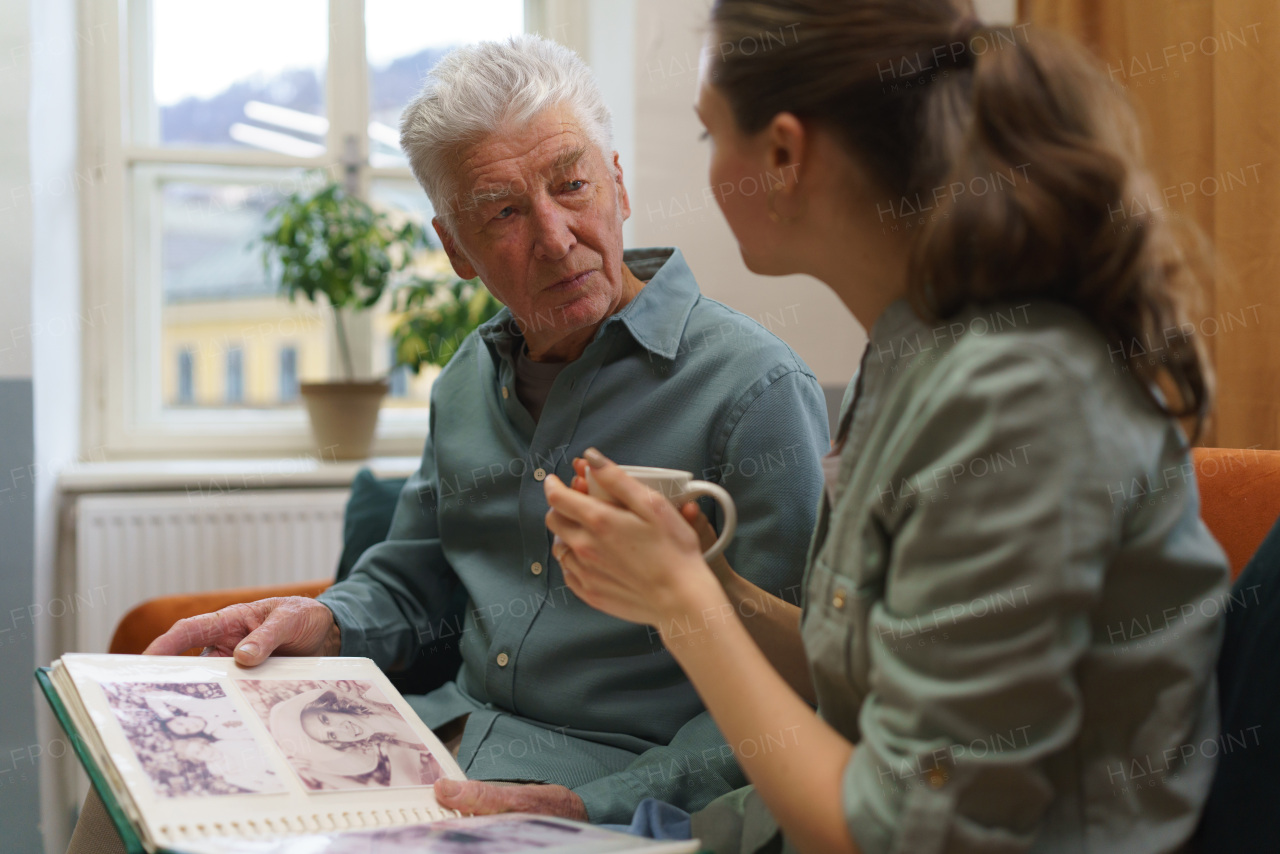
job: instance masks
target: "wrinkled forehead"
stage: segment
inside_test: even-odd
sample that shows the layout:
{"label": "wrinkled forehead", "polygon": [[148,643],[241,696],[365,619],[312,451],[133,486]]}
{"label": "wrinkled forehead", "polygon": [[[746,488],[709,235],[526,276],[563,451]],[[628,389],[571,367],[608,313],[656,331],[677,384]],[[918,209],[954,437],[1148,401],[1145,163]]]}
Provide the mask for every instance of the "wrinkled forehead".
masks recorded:
{"label": "wrinkled forehead", "polygon": [[456,194],[461,203],[503,195],[518,195],[528,191],[534,184],[544,182],[575,168],[598,168],[605,159],[580,122],[568,109],[548,110],[523,125],[501,127],[475,143],[461,148],[450,169]]}

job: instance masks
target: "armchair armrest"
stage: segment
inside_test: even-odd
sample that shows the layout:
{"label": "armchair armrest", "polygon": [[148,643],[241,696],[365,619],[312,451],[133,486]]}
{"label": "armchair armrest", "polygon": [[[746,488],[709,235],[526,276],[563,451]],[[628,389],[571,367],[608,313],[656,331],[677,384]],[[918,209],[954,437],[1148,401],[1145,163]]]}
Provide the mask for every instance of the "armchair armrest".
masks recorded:
{"label": "armchair armrest", "polygon": [[[183,595],[166,596],[146,601],[133,608],[120,620],[107,651],[114,654],[139,654],[157,637],[165,632],[180,619],[218,610],[227,606],[271,597],[302,596],[313,598],[333,584],[330,579],[283,585],[237,588]],[[184,654],[195,654],[199,651],[189,651]]]}

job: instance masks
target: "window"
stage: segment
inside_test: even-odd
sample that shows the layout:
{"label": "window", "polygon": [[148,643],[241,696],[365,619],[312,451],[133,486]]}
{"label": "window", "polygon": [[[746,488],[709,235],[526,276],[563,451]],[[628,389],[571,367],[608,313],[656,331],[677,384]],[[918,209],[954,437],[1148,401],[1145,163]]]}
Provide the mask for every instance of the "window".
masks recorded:
{"label": "window", "polygon": [[[299,382],[340,378],[328,309],[281,298],[255,244],[267,209],[289,193],[318,185],[326,172],[375,205],[429,221],[432,212],[398,148],[398,115],[432,65],[454,44],[521,33],[529,22],[552,32],[542,0],[222,0],[214,7],[185,0],[84,0],[85,27],[121,49],[87,52],[81,113],[86,139],[81,160],[98,180],[89,182],[82,200],[94,228],[86,245],[86,302],[119,310],[119,321],[87,331],[86,347],[102,371],[85,382],[86,445],[101,445],[120,455],[301,452],[311,443],[298,395]],[[400,396],[382,415],[375,453],[420,453],[431,376],[392,375],[385,357],[394,320],[384,306],[348,322],[358,375],[390,377]]]}
{"label": "window", "polygon": [[288,403],[297,399],[299,392],[299,387],[297,371],[297,348],[292,346],[286,346],[280,350],[279,363],[279,398],[281,402]]}

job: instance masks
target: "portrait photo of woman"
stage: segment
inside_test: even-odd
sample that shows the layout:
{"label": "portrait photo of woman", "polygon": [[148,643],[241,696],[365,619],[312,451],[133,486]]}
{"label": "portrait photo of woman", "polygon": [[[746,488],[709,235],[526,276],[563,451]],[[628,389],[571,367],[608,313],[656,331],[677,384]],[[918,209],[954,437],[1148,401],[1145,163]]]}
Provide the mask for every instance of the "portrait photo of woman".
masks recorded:
{"label": "portrait photo of woman", "polygon": [[106,683],[102,687],[134,751],[160,796],[171,797],[282,792],[285,788],[280,776],[274,771],[246,723],[241,709],[222,687],[213,683]]}
{"label": "portrait photo of woman", "polygon": [[324,682],[289,680],[246,680],[239,683],[294,771],[308,788],[316,791],[430,785],[445,774],[428,746],[372,683],[347,680]]}

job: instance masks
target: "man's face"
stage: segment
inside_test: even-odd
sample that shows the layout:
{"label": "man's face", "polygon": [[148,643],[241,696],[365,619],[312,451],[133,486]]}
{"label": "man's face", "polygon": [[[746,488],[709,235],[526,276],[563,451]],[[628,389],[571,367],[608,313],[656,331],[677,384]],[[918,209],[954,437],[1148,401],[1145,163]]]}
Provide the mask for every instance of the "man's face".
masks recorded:
{"label": "man's face", "polygon": [[616,153],[610,164],[567,108],[552,108],[518,130],[496,133],[461,153],[453,174],[457,212],[452,235],[437,220],[435,225],[456,272],[465,279],[477,276],[520,322],[532,351],[536,344],[544,349],[582,330],[593,328],[624,304],[627,274],[622,261],[622,226],[631,211]]}

